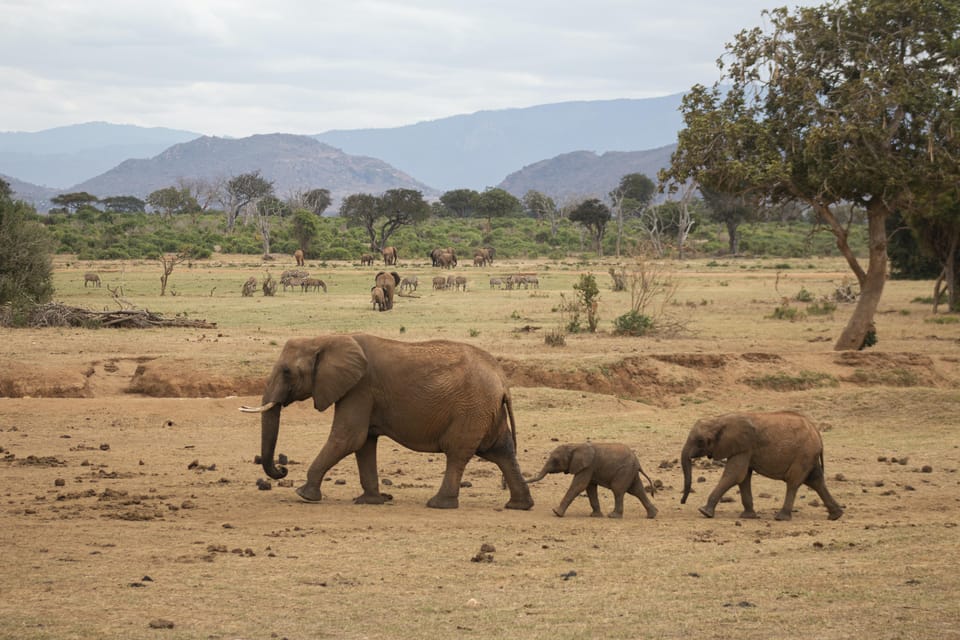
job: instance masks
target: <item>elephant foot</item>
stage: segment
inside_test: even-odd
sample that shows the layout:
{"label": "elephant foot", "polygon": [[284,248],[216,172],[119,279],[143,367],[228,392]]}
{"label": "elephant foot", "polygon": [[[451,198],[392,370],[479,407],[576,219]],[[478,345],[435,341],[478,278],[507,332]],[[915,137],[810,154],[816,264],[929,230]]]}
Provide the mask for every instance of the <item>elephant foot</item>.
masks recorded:
{"label": "elephant foot", "polygon": [[701,514],[708,518],[714,518],[714,510],[707,506],[703,506],[698,509]]}
{"label": "elephant foot", "polygon": [[442,497],[438,495],[432,498],[427,502],[427,506],[431,508],[442,509],[456,509],[459,505],[457,497]]}
{"label": "elephant foot", "polygon": [[388,501],[392,501],[393,497],[391,494],[383,493],[377,494],[362,494],[354,499],[354,504],[382,504]]}
{"label": "elephant foot", "polygon": [[534,504],[533,500],[528,498],[529,499],[517,500],[512,499],[505,504],[505,508],[509,509],[520,510],[530,510]]}
{"label": "elephant foot", "polygon": [[647,511],[647,518],[649,519],[653,519],[657,517],[658,511],[656,508],[651,508],[651,509]]}
{"label": "elephant foot", "polygon": [[608,517],[614,519],[621,519],[624,517],[623,516],[622,512],[621,512],[614,511],[610,513],[609,512]]}
{"label": "elephant foot", "polygon": [[744,519],[758,519],[759,517],[755,511],[751,510],[744,510],[739,516],[739,518]]}
{"label": "elephant foot", "polygon": [[837,520],[843,515],[844,511],[842,509],[838,509],[829,512],[828,517],[829,520]]}
{"label": "elephant foot", "polygon": [[788,521],[792,520],[792,513],[788,511],[780,511],[775,515],[775,520],[780,521]]}
{"label": "elephant foot", "polygon": [[558,508],[553,508],[552,511],[556,517],[564,517],[565,511]]}
{"label": "elephant foot", "polygon": [[320,502],[322,495],[319,486],[308,484],[304,484],[296,490],[296,494],[303,500],[307,502]]}
{"label": "elephant foot", "polygon": [[590,517],[599,518],[604,517],[602,512],[600,511],[595,511],[591,512]]}

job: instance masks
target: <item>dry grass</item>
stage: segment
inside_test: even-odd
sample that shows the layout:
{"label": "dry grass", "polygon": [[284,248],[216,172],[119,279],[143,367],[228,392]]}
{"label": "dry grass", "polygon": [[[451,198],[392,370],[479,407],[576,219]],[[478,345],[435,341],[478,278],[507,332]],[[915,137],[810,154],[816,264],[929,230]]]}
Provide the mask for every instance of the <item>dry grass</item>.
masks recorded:
{"label": "dry grass", "polygon": [[[419,638],[423,637],[608,638],[960,638],[960,582],[956,570],[960,451],[957,444],[960,326],[928,323],[929,308],[909,301],[928,292],[930,283],[889,282],[878,320],[880,343],[865,354],[837,355],[830,348],[850,309],[793,323],[766,319],[781,300],[802,288],[822,296],[845,275],[839,262],[801,262],[785,276],[762,261],[668,264],[680,282],[678,311],[689,317],[692,333],[672,338],[616,338],[609,322],[629,307],[629,296],[608,291],[607,264],[499,263],[492,269],[461,268],[471,281],[467,293],[432,292],[428,264],[401,264],[400,273],[420,275],[419,298],[400,298],[391,313],[373,313],[368,302],[373,270],[345,264],[307,267],[326,281],[331,292],[241,298],[240,287],[261,265],[230,256],[175,270],[170,279],[178,295],[159,298],[158,265],[57,262],[58,300],[94,309],[115,308],[106,289],[82,289],[82,272],[95,269],[110,287],[123,277],[126,298],[149,311],[217,321],[217,330],[0,330],[0,391],[20,385],[0,401],[1,543],[5,551],[0,581],[0,637],[33,638]],[[251,401],[286,337],[332,330],[363,330],[407,340],[443,337],[475,343],[500,357],[512,373],[523,469],[534,472],[558,441],[611,440],[634,446],[647,473],[665,486],[654,498],[661,514],[648,521],[638,501],[627,502],[624,520],[592,519],[584,497],[560,520],[549,512],[565,492],[570,477],[550,476],[533,489],[537,504],[531,512],[506,512],[495,466],[476,460],[467,467],[460,510],[439,512],[423,507],[443,472],[442,456],[413,453],[386,440],[380,446],[381,479],[391,480],[395,503],[376,508],[351,504],[360,484],[351,459],[334,467],[321,504],[303,505],[286,486],[257,492],[259,424],[235,409]],[[699,417],[728,410],[804,409],[824,431],[828,485],[847,513],[831,523],[811,491],[801,493],[792,523],[774,522],[784,485],[760,478],[753,483],[761,520],[738,520],[739,504],[723,503],[712,521],[695,510],[721,473],[716,466],[697,467],[695,491],[687,505],[679,505],[680,471],[674,464],[688,427]],[[598,275],[602,334],[567,336],[565,347],[547,347],[543,335],[560,324],[554,308],[585,268]],[[296,484],[326,437],[332,415],[303,404],[286,409],[280,440]],[[752,388],[745,379],[805,373],[838,382],[811,388]],[[540,291],[490,291],[487,279],[514,271],[538,272]],[[493,545],[492,562],[472,562],[484,543]],[[155,631],[148,624],[163,618],[174,628]]]}

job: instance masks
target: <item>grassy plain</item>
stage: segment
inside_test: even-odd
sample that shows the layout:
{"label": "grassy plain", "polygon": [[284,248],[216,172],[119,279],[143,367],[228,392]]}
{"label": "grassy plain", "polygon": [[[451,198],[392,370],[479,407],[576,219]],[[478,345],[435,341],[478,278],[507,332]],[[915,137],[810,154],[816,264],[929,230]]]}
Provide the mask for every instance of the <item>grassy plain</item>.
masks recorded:
{"label": "grassy plain", "polygon": [[[57,300],[94,310],[119,308],[106,286],[140,309],[214,322],[215,328],[123,329],[0,329],[0,441],[0,543],[5,551],[0,580],[0,638],[420,638],[439,637],[586,638],[960,638],[960,582],[955,561],[960,513],[960,438],[960,325],[915,299],[931,295],[932,283],[889,281],[877,320],[879,344],[861,353],[837,354],[831,346],[853,307],[840,303],[834,315],[806,315],[799,291],[827,297],[849,276],[842,262],[834,259],[669,261],[656,266],[679,287],[666,313],[686,329],[677,335],[625,338],[611,335],[612,320],[629,309],[630,293],[610,291],[609,267],[633,268],[628,262],[512,261],[455,270],[468,278],[467,292],[432,291],[433,270],[427,262],[401,261],[400,275],[418,275],[421,287],[386,313],[373,312],[368,296],[376,266],[308,262],[307,269],[327,282],[329,292],[240,297],[242,281],[294,266],[287,256],[268,264],[243,256],[218,256],[174,269],[168,296],[159,297],[159,264],[150,261],[96,262],[56,259]],[[378,463],[395,501],[380,507],[352,505],[360,486],[352,459],[333,468],[320,505],[302,504],[288,486],[257,491],[259,422],[236,409],[257,401],[262,382],[286,338],[332,331],[366,331],[401,340],[444,338],[474,343],[500,358],[513,383],[523,469],[534,473],[557,442],[622,441],[634,447],[648,475],[663,485],[654,498],[661,514],[648,521],[639,502],[627,502],[624,520],[592,519],[585,497],[559,519],[549,511],[564,494],[570,477],[551,476],[533,488],[536,505],[530,512],[506,511],[496,467],[476,459],[468,466],[458,511],[426,509],[443,473],[443,456],[419,454],[382,440]],[[774,522],[784,485],[761,477],[753,480],[760,520],[738,520],[739,504],[723,503],[712,521],[696,512],[721,470],[706,463],[695,470],[695,493],[681,506],[678,454],[690,425],[699,417],[729,411],[800,409],[824,431],[828,485],[847,513],[832,523],[812,491],[801,491],[792,522]],[[325,439],[332,416],[302,403],[285,410],[278,449],[288,455],[295,486]],[[565,347],[547,347],[543,334],[565,324],[559,308],[586,271],[600,283],[600,333],[567,335]],[[540,289],[491,290],[489,277],[536,272]],[[802,316],[793,322],[770,317],[786,297]],[[104,288],[83,288],[83,272],[100,272]],[[482,544],[494,546],[489,559],[478,555]],[[601,489],[605,511],[613,499]]]}

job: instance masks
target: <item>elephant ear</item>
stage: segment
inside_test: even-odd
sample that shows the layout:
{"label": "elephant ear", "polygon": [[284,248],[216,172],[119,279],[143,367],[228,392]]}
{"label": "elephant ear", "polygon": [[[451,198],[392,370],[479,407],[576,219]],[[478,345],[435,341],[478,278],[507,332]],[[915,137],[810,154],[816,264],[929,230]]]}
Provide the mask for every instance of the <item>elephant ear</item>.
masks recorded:
{"label": "elephant ear", "polygon": [[593,464],[595,456],[595,450],[593,446],[589,444],[585,444],[576,447],[572,453],[568,467],[568,473],[573,474],[577,474],[588,468]]}
{"label": "elephant ear", "polygon": [[395,272],[391,272],[392,277],[393,276],[395,283],[395,285],[399,285],[401,281],[401,277],[398,273],[394,271]]}
{"label": "elephant ear", "polygon": [[755,446],[756,434],[755,426],[748,416],[743,414],[731,414],[718,418],[716,422],[717,428],[713,435],[712,457],[719,460],[726,459],[742,452],[750,450]]}
{"label": "elephant ear", "polygon": [[366,374],[367,360],[363,351],[358,342],[349,336],[335,336],[324,342],[315,354],[314,369],[314,385],[313,396],[315,409],[322,412],[345,395]]}

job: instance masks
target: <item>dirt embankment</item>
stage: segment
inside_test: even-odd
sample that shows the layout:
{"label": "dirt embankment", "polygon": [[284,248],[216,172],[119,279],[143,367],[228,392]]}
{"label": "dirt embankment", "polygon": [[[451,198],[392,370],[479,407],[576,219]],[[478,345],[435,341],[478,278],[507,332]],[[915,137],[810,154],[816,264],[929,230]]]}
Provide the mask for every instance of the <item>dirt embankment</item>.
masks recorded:
{"label": "dirt embankment", "polygon": [[[740,353],[683,353],[628,357],[616,360],[565,366],[533,360],[500,360],[514,387],[547,387],[611,395],[669,408],[686,396],[753,389],[789,391],[842,385],[916,387],[957,387],[955,359],[912,353],[850,352],[808,354]],[[260,394],[264,381],[261,375],[216,371],[190,360],[146,356],[92,361],[80,367],[50,364],[26,367],[0,361],[0,397],[104,397],[131,394],[153,397],[218,397]]]}

